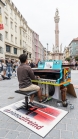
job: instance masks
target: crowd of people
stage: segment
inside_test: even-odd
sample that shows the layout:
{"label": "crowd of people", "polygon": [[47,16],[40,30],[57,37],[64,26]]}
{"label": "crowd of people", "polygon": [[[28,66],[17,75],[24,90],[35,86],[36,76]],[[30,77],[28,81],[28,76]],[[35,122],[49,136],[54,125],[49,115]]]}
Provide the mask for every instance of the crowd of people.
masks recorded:
{"label": "crowd of people", "polygon": [[[9,59],[7,60],[1,58],[0,61],[0,75],[3,80],[8,79],[8,80],[11,79],[11,78],[14,72],[14,76],[17,77],[17,69],[21,63],[20,62],[18,59],[14,60]],[[32,60],[30,60],[32,61],[27,64],[32,68],[34,68],[38,66],[38,62],[40,61],[39,59],[37,63],[32,62],[34,61]]]}
{"label": "crowd of people", "polygon": [[17,69],[20,63],[19,62],[17,59],[14,61],[13,61],[10,59],[6,60],[4,59],[0,59],[0,73],[3,80],[7,79],[11,79],[12,73],[15,72],[15,77],[17,73]]}
{"label": "crowd of people", "polygon": [[65,61],[64,60],[63,65],[71,65],[70,68],[74,70],[78,70],[78,61],[72,60],[71,62]]}
{"label": "crowd of people", "polygon": [[[17,75],[17,69],[21,63],[20,64],[20,60],[16,59],[17,60],[12,60],[10,59],[6,60],[1,58],[0,61],[0,75],[3,80],[7,79],[11,79],[11,77],[13,74],[14,73],[15,78]],[[32,59],[31,62],[28,63],[28,65],[32,68],[38,67],[38,62],[40,61],[40,58],[37,62],[37,63],[34,63]],[[73,64],[72,70],[73,69],[78,69],[78,62],[76,61],[74,63],[70,63]],[[66,61],[62,64],[70,64],[68,63],[70,62]]]}

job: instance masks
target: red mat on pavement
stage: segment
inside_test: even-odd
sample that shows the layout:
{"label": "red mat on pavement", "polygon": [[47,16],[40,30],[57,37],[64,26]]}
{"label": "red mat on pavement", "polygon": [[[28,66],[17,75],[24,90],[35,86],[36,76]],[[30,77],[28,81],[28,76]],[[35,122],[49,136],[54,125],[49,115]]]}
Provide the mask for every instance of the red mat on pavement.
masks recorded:
{"label": "red mat on pavement", "polygon": [[21,124],[25,126],[34,132],[43,137],[45,137],[54,126],[63,118],[64,118],[64,117],[68,112],[64,110],[56,108],[51,106],[38,103],[35,100],[34,102],[34,106],[29,105],[29,110],[26,110],[24,106],[23,108],[17,110],[17,108],[18,108],[24,105],[24,100],[22,100],[20,101],[15,103],[0,109],[0,111],[12,118]]}

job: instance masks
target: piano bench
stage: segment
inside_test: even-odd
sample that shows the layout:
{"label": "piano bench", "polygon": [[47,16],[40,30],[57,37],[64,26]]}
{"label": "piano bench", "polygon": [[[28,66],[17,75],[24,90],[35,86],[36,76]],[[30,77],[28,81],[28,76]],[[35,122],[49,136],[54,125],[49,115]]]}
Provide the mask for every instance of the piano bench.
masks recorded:
{"label": "piano bench", "polygon": [[[22,91],[22,90],[16,90],[15,93],[22,94],[22,95],[25,95],[25,103],[24,103],[26,110],[28,110],[28,97],[34,94],[36,94],[37,92],[36,90],[33,90],[33,91]],[[20,109],[20,108],[17,108],[17,109]],[[21,108],[23,108],[21,107]]]}

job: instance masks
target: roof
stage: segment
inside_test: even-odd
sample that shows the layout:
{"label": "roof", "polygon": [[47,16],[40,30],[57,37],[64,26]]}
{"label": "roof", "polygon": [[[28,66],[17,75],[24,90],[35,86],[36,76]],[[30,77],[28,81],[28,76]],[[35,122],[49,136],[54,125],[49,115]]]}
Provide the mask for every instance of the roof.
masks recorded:
{"label": "roof", "polygon": [[78,37],[76,38],[75,38],[71,41],[69,45],[74,41],[78,41]]}
{"label": "roof", "polygon": [[73,41],[78,40],[78,36],[77,38],[74,38]]}

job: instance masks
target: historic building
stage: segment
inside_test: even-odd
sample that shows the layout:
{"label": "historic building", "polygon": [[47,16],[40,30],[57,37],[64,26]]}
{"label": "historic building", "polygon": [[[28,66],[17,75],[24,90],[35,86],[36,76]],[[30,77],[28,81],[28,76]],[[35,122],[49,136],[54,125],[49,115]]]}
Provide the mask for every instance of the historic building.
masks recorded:
{"label": "historic building", "polygon": [[76,56],[78,56],[78,37],[76,38],[75,38],[70,42],[69,47],[70,51],[70,55],[72,58]]}
{"label": "historic building", "polygon": [[38,61],[39,57],[39,35],[35,32],[33,30],[32,34],[33,38],[33,43],[32,52],[33,50],[32,54],[32,58],[36,63]]}
{"label": "historic building", "polygon": [[[34,45],[33,44],[33,33],[34,31],[28,26],[27,22],[23,16],[18,10],[14,4],[11,0],[4,0],[4,4],[2,0],[0,0],[0,22],[2,22],[4,26],[4,29],[2,30],[0,30],[0,57],[2,57],[6,59],[10,58],[13,59],[18,59],[19,55],[23,53],[26,53],[28,55],[28,59],[30,62],[33,57],[35,63],[41,56],[42,59],[42,51],[41,51],[42,47],[41,43],[38,42],[40,42],[39,39],[39,35],[36,33],[34,33]],[[34,46],[34,48],[32,47]],[[40,53],[41,52],[41,55]]]}
{"label": "historic building", "polygon": [[6,0],[5,3],[4,11],[3,15],[4,21],[4,37],[3,35],[4,41],[4,55],[5,59],[11,58],[12,59],[16,59],[18,58],[20,54],[22,54],[25,49],[26,52],[26,37],[27,23],[26,21],[20,13],[15,6],[12,1],[8,0]]}
{"label": "historic building", "polygon": [[47,58],[48,60],[52,60],[52,52],[48,51],[47,52]]}
{"label": "historic building", "polygon": [[42,62],[44,59],[44,54],[45,56],[44,49],[44,48],[41,42],[39,40],[39,58]]}
{"label": "historic building", "polygon": [[74,59],[75,56],[78,56],[78,37],[76,38],[74,38],[70,43],[67,48],[66,46],[64,49],[64,61],[65,59],[71,57],[69,58]]}
{"label": "historic building", "polygon": [[65,47],[64,50],[63,57],[63,61],[65,61],[65,59],[70,57],[70,47],[68,46],[69,47]]}
{"label": "historic building", "polygon": [[44,47],[43,46],[39,40],[39,36],[36,32],[32,31],[32,60],[37,63],[40,58],[41,61],[44,60]]}
{"label": "historic building", "polygon": [[[3,58],[4,58],[4,48],[5,50],[4,45],[4,8],[5,4],[3,0],[0,0],[0,57]],[[3,24],[3,28],[1,27]]]}
{"label": "historic building", "polygon": [[26,41],[26,46],[27,50],[28,60],[31,61],[32,57],[32,52],[33,54],[32,50],[32,46],[33,48],[32,43],[32,29],[30,29],[30,28],[27,24],[27,28]]}
{"label": "historic building", "polygon": [[57,8],[56,10],[54,19],[55,23],[55,45],[53,45],[52,54],[52,59],[55,60],[62,60],[63,58],[62,47],[62,43],[59,48],[59,19],[60,21],[59,12]]}

